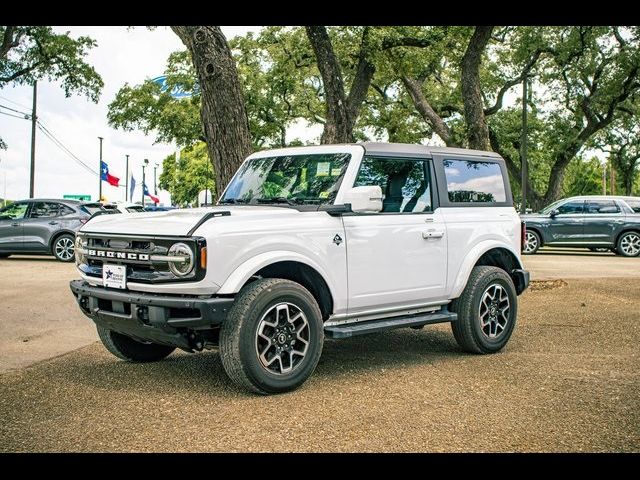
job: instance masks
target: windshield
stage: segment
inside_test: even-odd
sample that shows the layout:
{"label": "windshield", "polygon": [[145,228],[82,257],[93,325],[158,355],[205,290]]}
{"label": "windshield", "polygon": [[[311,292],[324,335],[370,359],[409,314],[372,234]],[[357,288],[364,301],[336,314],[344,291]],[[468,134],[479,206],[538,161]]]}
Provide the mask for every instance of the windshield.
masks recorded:
{"label": "windshield", "polygon": [[544,214],[548,214],[553,210],[558,208],[565,200],[566,199],[562,199],[555,202],[542,209],[539,213]]}
{"label": "windshield", "polygon": [[314,154],[271,157],[253,159],[243,164],[226,191],[219,203],[250,203],[254,204],[271,203],[304,204],[329,204],[333,203],[351,156],[347,153],[333,153],[331,154]]}

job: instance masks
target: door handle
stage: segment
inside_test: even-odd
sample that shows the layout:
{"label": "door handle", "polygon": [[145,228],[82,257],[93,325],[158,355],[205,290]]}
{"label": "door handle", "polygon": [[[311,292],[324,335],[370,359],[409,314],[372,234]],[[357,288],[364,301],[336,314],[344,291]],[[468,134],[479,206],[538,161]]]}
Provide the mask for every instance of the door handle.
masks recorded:
{"label": "door handle", "polygon": [[49,223],[49,225],[56,225],[59,223],[56,221],[51,221],[47,223]]}
{"label": "door handle", "polygon": [[428,231],[423,231],[422,234],[423,239],[436,238],[442,238],[444,235],[444,231],[430,230],[426,230]]}

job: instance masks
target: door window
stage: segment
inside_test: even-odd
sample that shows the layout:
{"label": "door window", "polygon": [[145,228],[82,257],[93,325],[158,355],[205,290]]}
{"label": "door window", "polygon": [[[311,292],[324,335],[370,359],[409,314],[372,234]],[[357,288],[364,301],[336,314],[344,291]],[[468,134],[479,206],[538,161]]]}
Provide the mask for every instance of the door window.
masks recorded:
{"label": "door window", "polygon": [[0,219],[7,218],[14,220],[22,219],[25,217],[28,207],[28,203],[22,203],[18,204],[13,204],[1,210],[0,211]]}
{"label": "door window", "polygon": [[584,201],[572,201],[564,204],[558,207],[558,214],[584,214]]}
{"label": "door window", "polygon": [[409,213],[432,212],[431,181],[426,162],[422,160],[381,157],[365,157],[362,161],[354,186],[380,186],[383,194],[383,205],[382,212]]}
{"label": "door window", "polygon": [[595,201],[591,200],[587,202],[587,209],[586,213],[591,214],[610,214],[619,213],[619,209],[616,203],[612,200],[599,200]]}
{"label": "door window", "polygon": [[60,216],[64,216],[72,214],[76,213],[75,212],[73,209],[65,205],[60,205]]}
{"label": "door window", "polygon": [[505,183],[499,163],[488,161],[480,161],[454,160],[446,159],[443,163],[445,168],[448,196],[450,202],[461,203],[494,203],[506,201]]}
{"label": "door window", "polygon": [[30,214],[30,218],[49,218],[58,216],[59,212],[59,204],[51,202],[36,202],[34,205]]}

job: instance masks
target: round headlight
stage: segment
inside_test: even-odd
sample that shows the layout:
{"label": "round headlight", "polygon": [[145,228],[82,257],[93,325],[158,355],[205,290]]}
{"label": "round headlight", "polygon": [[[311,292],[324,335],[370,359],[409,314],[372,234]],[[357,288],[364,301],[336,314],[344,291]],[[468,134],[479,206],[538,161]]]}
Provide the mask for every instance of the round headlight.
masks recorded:
{"label": "round headlight", "polygon": [[83,242],[81,237],[77,236],[76,237],[75,242],[75,246],[74,250],[75,254],[75,261],[77,265],[81,264],[86,263],[86,258],[84,253],[82,253],[83,249],[86,244]]}
{"label": "round headlight", "polygon": [[175,243],[170,248],[168,252],[168,256],[183,258],[183,260],[178,262],[174,261],[169,261],[169,268],[172,273],[177,276],[186,276],[193,270],[194,264],[194,255],[189,246],[184,243]]}

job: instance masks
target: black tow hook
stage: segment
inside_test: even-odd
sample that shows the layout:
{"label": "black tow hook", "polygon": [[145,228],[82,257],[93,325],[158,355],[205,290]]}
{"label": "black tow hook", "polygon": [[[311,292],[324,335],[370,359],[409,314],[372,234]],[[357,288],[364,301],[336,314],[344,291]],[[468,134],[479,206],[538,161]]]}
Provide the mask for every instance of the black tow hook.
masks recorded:
{"label": "black tow hook", "polygon": [[204,339],[199,335],[193,332],[189,332],[187,336],[188,342],[190,347],[194,350],[199,352],[203,350],[204,346]]}

